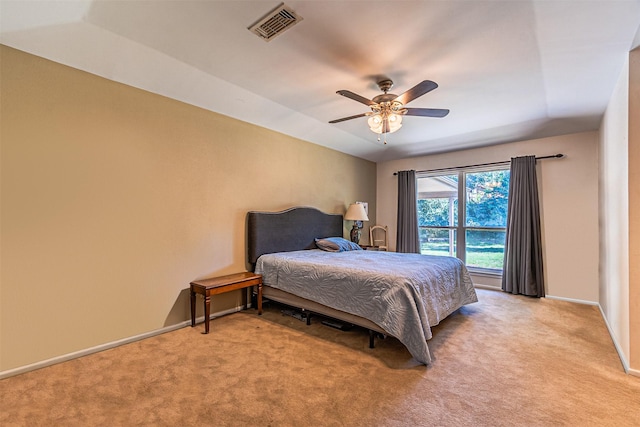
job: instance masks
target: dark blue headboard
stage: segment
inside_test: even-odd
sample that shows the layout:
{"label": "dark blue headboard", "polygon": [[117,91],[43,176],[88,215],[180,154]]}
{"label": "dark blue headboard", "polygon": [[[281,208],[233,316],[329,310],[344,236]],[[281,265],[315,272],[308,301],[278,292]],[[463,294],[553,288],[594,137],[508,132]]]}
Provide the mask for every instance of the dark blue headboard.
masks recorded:
{"label": "dark blue headboard", "polygon": [[252,211],[247,213],[247,238],[248,260],[252,270],[257,260],[262,254],[311,249],[316,248],[314,238],[331,237],[343,237],[343,216],[338,214],[326,214],[315,208],[305,207],[296,207],[278,212],[262,212]]}

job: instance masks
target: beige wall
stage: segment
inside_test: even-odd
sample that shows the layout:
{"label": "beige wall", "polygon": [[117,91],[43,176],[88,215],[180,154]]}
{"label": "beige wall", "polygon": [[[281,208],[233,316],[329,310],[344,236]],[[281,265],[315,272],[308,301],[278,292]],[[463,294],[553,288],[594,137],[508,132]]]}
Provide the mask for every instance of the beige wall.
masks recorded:
{"label": "beige wall", "polygon": [[629,357],[629,192],[629,152],[628,129],[629,120],[628,109],[629,75],[627,62],[617,83],[603,120],[600,132],[600,239],[601,248],[600,255],[600,279],[599,302],[615,341],[627,362]]}
{"label": "beige wall", "polygon": [[[2,46],[1,51],[1,235],[2,263],[0,291],[0,372],[165,327],[188,319],[187,285],[194,279],[245,270],[245,215],[248,210],[279,210],[294,205],[313,206],[328,212],[343,213],[348,203],[358,200],[369,201],[371,221],[375,221],[376,164],[104,79]],[[212,310],[217,311],[240,305],[242,292],[215,297]]]}
{"label": "beige wall", "polygon": [[629,53],[629,59],[622,72],[607,109],[601,128],[600,142],[601,160],[600,186],[601,190],[600,213],[601,218],[600,295],[600,304],[613,338],[626,368],[636,375],[640,375],[640,104],[640,48]]}
{"label": "beige wall", "polygon": [[[397,209],[397,181],[393,173],[398,170],[424,170],[447,167],[452,167],[507,160],[511,157],[531,154],[539,156],[563,153],[567,158],[538,161],[538,175],[541,201],[545,281],[547,295],[591,302],[598,302],[598,133],[588,132],[462,151],[386,162],[378,163],[377,218],[379,223],[389,225],[391,246],[395,248]],[[475,283],[491,285],[495,284],[480,277],[474,277]]]}
{"label": "beige wall", "polygon": [[629,171],[629,298],[629,311],[630,353],[629,357],[630,367],[636,374],[640,375],[640,47],[630,52],[629,81],[629,159],[628,167]]}

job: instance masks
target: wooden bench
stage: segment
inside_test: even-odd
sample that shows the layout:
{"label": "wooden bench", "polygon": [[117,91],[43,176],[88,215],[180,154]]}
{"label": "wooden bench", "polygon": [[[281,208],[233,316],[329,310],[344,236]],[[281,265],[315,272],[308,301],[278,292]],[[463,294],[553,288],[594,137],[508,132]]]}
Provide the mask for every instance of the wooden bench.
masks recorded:
{"label": "wooden bench", "polygon": [[235,290],[242,289],[253,286],[257,286],[257,304],[258,314],[262,315],[262,276],[249,272],[242,272],[213,278],[194,281],[190,283],[191,321],[191,326],[195,327],[196,305],[196,294],[202,295],[204,299],[205,323],[205,334],[209,333],[210,311],[210,306],[211,296]]}

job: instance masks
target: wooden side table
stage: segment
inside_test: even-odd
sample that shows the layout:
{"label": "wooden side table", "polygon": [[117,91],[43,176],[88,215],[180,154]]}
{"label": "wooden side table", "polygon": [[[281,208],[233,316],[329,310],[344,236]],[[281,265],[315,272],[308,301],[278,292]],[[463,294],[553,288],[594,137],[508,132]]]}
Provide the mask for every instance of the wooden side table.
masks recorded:
{"label": "wooden side table", "polygon": [[210,311],[210,306],[211,296],[235,290],[247,288],[255,285],[258,289],[257,296],[257,304],[258,314],[262,315],[262,276],[249,272],[244,272],[195,281],[190,283],[191,321],[191,326],[195,327],[196,303],[196,294],[202,295],[204,299],[205,323],[205,334],[209,333]]}

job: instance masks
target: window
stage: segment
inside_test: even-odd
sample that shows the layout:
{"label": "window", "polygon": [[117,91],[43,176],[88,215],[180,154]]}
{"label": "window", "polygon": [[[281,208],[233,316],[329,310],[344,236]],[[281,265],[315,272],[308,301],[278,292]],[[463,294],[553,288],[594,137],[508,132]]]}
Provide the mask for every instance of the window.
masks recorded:
{"label": "window", "polygon": [[424,174],[417,178],[418,196],[418,221],[422,254],[456,256],[464,261],[471,270],[493,273],[501,273],[503,264],[508,198],[509,178],[509,169],[499,169],[466,171],[462,170],[446,174]]}

